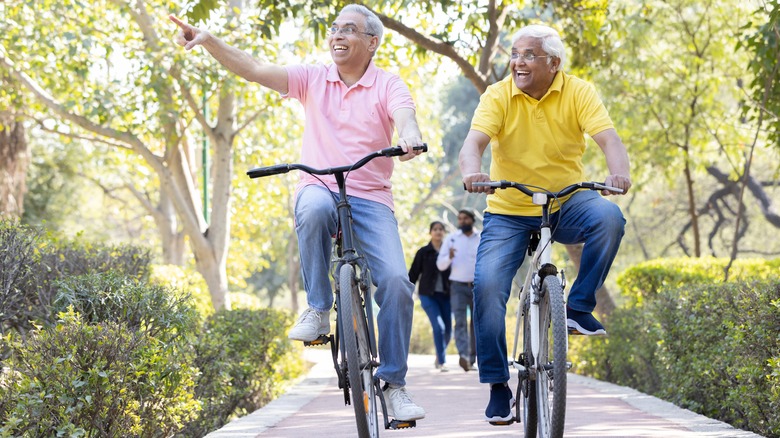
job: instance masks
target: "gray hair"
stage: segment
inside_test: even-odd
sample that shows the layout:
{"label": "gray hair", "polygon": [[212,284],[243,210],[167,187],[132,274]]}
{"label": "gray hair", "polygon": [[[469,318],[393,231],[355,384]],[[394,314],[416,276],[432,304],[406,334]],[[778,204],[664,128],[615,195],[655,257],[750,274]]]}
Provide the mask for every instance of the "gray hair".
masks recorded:
{"label": "gray hair", "polygon": [[[522,28],[514,34],[512,41],[514,45],[520,38],[527,37],[537,38],[542,40],[542,49],[547,55],[558,58],[560,62],[558,66],[557,71],[563,70],[566,58],[565,48],[561,38],[556,30],[546,25],[529,25]],[[547,64],[552,62],[552,58],[547,58]]]}
{"label": "gray hair", "polygon": [[380,43],[381,43],[384,29],[384,27],[380,19],[373,12],[363,5],[355,4],[350,4],[341,9],[340,14],[345,13],[359,13],[365,17],[366,27],[366,32],[377,36]]}

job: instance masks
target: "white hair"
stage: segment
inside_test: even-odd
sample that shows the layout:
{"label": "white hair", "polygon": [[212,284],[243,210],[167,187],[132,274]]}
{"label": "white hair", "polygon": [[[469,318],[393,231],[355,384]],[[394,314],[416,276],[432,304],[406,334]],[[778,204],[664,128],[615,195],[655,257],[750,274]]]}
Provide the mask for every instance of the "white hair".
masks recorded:
{"label": "white hair", "polygon": [[[517,42],[520,38],[527,37],[537,38],[542,40],[542,49],[547,55],[558,58],[560,62],[556,71],[561,71],[564,66],[566,58],[565,48],[561,38],[557,31],[549,26],[536,24],[525,26],[515,33],[512,39],[513,44]],[[547,63],[553,62],[551,58],[547,58]]]}
{"label": "white hair", "polygon": [[377,36],[380,43],[382,39],[384,27],[380,19],[373,12],[363,5],[355,4],[350,4],[341,9],[340,14],[345,13],[357,13],[362,15],[365,17],[366,27],[366,32],[371,34]]}

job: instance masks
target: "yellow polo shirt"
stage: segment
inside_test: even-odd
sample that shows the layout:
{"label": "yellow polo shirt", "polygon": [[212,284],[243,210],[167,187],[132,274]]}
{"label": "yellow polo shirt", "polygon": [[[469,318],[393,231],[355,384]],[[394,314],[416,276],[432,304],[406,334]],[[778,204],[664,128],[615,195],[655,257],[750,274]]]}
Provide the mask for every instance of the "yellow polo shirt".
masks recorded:
{"label": "yellow polo shirt", "polygon": [[[490,86],[481,97],[472,121],[471,129],[482,132],[491,138],[492,160],[490,170],[491,180],[506,180],[533,185],[557,192],[570,184],[585,181],[582,157],[585,150],[585,133],[592,136],[614,126],[600,98],[590,83],[560,71],[555,77],[550,89],[539,101],[518,89],[511,76]],[[487,212],[506,215],[541,216],[541,208],[531,203],[531,198],[514,189],[498,190],[487,198]],[[557,210],[557,205],[553,205],[553,211]]]}

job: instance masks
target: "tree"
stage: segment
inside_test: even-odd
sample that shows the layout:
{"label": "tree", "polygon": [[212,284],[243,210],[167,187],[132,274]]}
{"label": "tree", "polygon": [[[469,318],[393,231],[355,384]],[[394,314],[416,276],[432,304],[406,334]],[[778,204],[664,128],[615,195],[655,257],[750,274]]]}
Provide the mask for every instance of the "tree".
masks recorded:
{"label": "tree", "polygon": [[[780,149],[780,93],[780,87],[777,83],[779,69],[777,59],[780,51],[780,5],[776,0],[757,12],[761,15],[765,12],[769,12],[769,19],[767,23],[761,25],[756,32],[746,38],[744,43],[754,56],[750,63],[750,67],[754,75],[751,87],[753,98],[752,105],[745,105],[746,112],[752,115],[757,112],[756,122],[757,126],[753,141],[744,160],[743,170],[739,178],[741,185],[738,197],[738,206],[734,237],[730,254],[730,261],[723,270],[727,281],[730,269],[738,253],[738,244],[740,236],[747,227],[742,228],[741,224],[745,210],[743,201],[748,186],[754,193],[759,186],[753,179],[751,175],[754,153],[761,134],[761,128],[765,117],[769,119],[770,132],[766,135]],[[780,222],[775,214],[771,214],[767,218],[780,229]],[[762,202],[762,208],[766,211],[767,202]],[[759,200],[763,201],[767,197],[758,195]],[[737,48],[744,42],[740,41]],[[740,86],[742,81],[737,81]]]}
{"label": "tree", "polygon": [[[756,122],[760,128],[765,122],[769,129],[767,135],[768,141],[780,149],[780,85],[777,80],[780,68],[777,62],[780,51],[780,2],[776,0],[761,2],[759,8],[753,12],[753,18],[742,27],[746,32],[736,45],[736,50],[745,49],[750,55],[750,60],[748,65],[752,78],[745,87],[746,94],[743,109],[744,114],[747,118]],[[737,85],[741,86],[745,81],[740,77]]]}
{"label": "tree", "polygon": [[0,101],[5,109],[0,110],[0,215],[8,215],[14,217],[20,217],[24,210],[24,198],[26,191],[26,178],[29,161],[28,144],[25,126],[19,115],[23,107],[22,96],[16,93],[13,80],[0,68]]}
{"label": "tree", "polygon": [[[131,173],[122,176],[125,186],[154,218],[161,239],[165,262],[182,263],[185,236],[193,253],[196,267],[206,280],[215,308],[225,308],[227,287],[226,263],[230,231],[231,187],[233,176],[233,145],[239,132],[261,116],[262,112],[249,113],[238,109],[257,103],[257,97],[206,59],[191,60],[159,32],[172,33],[172,28],[163,17],[152,15],[153,10],[173,10],[171,3],[113,0],[92,5],[72,1],[9,5],[6,10],[8,20],[3,21],[0,66],[47,110],[47,116],[57,121],[57,130],[61,135],[81,137],[100,145],[126,151],[130,160],[139,165]],[[206,222],[197,187],[193,120],[209,138],[213,160],[210,185],[210,223]],[[264,17],[238,22],[239,2],[233,1],[222,20],[234,31],[230,38],[252,40],[246,36],[258,31],[269,33],[278,24]],[[213,119],[206,119],[201,97],[204,89],[211,91],[205,103],[213,109]],[[130,64],[129,70],[117,66],[124,63]]]}

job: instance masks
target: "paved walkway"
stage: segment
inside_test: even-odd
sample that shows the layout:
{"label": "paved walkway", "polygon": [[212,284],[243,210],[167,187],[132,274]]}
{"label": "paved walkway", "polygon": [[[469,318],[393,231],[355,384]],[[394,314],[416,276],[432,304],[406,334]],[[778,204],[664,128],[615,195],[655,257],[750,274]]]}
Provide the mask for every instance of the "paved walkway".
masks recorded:
{"label": "paved walkway", "polygon": [[[756,434],[736,429],[726,424],[677,407],[672,404],[630,389],[569,373],[565,437],[618,437],[699,438],[703,437],[724,438],[762,438]],[[344,405],[343,392],[338,389],[329,350],[306,348],[305,358],[315,363],[308,375],[281,397],[252,414],[234,421],[207,436],[213,438],[355,437],[356,433],[352,407]],[[483,420],[483,412],[488,399],[488,387],[479,383],[476,372],[465,372],[457,367],[457,357],[448,357],[448,364],[452,364],[449,372],[441,372],[433,368],[433,356],[412,355],[409,360],[407,386],[415,401],[426,409],[428,415],[412,429],[380,431],[382,436],[400,438],[424,437],[437,438],[520,437],[523,433],[520,423],[502,427],[491,426]],[[509,385],[516,385],[515,376]]]}

